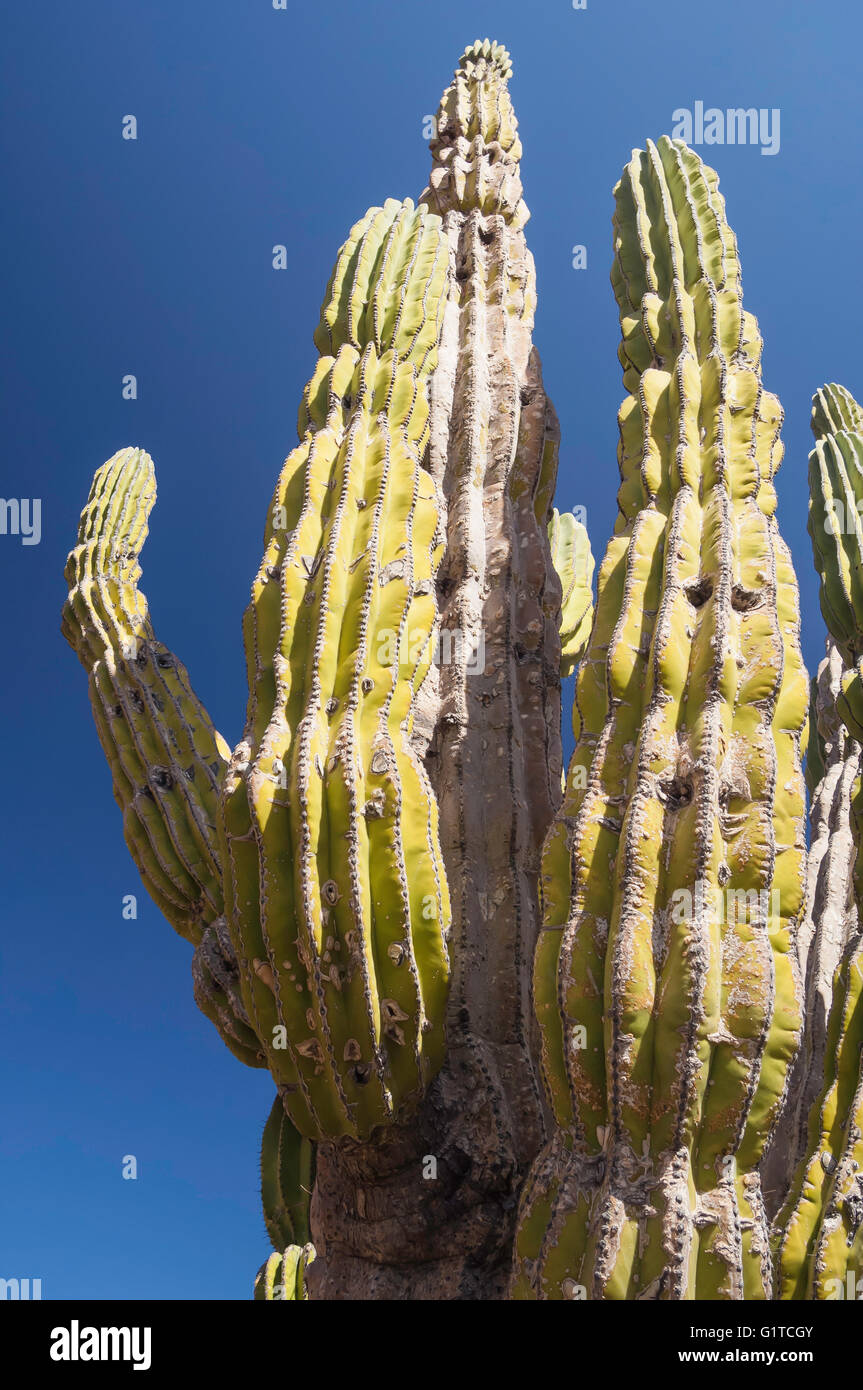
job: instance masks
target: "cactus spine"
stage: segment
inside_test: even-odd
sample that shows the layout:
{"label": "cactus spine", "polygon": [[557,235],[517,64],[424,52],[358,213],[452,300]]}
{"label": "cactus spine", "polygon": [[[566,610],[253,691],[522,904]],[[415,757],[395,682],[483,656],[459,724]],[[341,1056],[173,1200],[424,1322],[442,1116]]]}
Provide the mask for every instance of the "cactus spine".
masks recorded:
{"label": "cactus spine", "polygon": [[765,1138],[779,1111],[801,1024],[791,941],[803,898],[803,786],[798,749],[809,697],[799,651],[797,591],[788,553],[776,529],[773,477],[781,457],[779,402],[761,388],[758,325],[743,309],[737,251],[714,173],[682,144],[665,138],[634,156],[616,190],[614,288],[621,315],[624,384],[630,392],[619,413],[620,515],[600,572],[595,622],[575,690],[582,730],[571,764],[566,799],[546,842],[543,860],[543,932],[537,949],[534,990],[543,1036],[544,1073],[558,1128],[525,1186],[512,1291],[516,1297],[659,1298],[769,1298],[772,1290],[770,1253],[758,1169]]}
{"label": "cactus spine", "polygon": [[[857,501],[863,497],[863,413],[843,387],[828,385],[815,394],[811,421],[817,441],[809,459],[810,493],[809,529],[821,585],[821,606],[830,631],[827,672],[823,676],[825,715],[823,733],[827,766],[813,806],[812,854],[818,879],[810,938],[809,996],[814,1012],[812,1037],[800,1067],[802,1078],[795,1120],[809,1124],[792,1150],[795,1157],[802,1153],[788,1199],[777,1220],[778,1296],[784,1299],[858,1299],[863,1288],[863,990],[863,933],[860,910],[863,879],[860,723],[859,664],[863,648],[863,595],[858,584],[863,530]],[[825,852],[814,815],[827,808],[829,841]],[[846,725],[844,731],[835,726],[837,710]]]}

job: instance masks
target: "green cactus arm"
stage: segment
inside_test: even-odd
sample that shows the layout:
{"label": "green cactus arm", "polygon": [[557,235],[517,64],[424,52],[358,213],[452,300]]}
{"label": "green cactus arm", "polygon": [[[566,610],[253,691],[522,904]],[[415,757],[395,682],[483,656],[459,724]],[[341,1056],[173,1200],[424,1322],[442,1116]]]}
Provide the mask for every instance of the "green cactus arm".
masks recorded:
{"label": "green cactus arm", "polygon": [[575,670],[586,649],[593,617],[593,583],[594,561],[586,528],[571,512],[559,513],[555,508],[548,529],[552,563],[561,583],[562,593],[560,626],[561,642],[561,677],[567,677]]}
{"label": "green cactus arm", "polygon": [[820,388],[813,396],[811,416],[811,427],[816,439],[842,431],[853,433],[863,433],[863,410],[846,388],[832,382]]}
{"label": "green cactus arm", "polygon": [[594,626],[575,689],[581,723],[563,807],[546,840],[542,866],[543,926],[533,974],[546,1080],[559,1129],[537,1161],[522,1203],[513,1287],[515,1297],[561,1297],[580,1284],[591,1298],[768,1298],[772,1289],[768,1229],[757,1172],[764,1141],[780,1108],[800,1026],[799,991],[791,945],[803,902],[803,782],[798,753],[809,693],[799,649],[799,616],[795,578],[774,519],[781,407],[760,385],[761,344],[755,321],[743,308],[737,251],[714,174],[683,144],[664,139],[634,155],[616,192],[614,287],[621,315],[623,381],[630,394],[621,409],[619,517],[600,572]]}
{"label": "green cactus arm", "polygon": [[311,1141],[301,1136],[287,1117],[281,1096],[277,1094],[263,1133],[261,1151],[261,1190],[264,1218],[268,1234],[276,1251],[284,1251],[287,1246],[303,1246],[310,1241],[310,1205],[315,1165],[315,1146]]}
{"label": "green cactus arm", "polygon": [[310,1243],[303,1246],[290,1245],[283,1252],[271,1254],[256,1274],[253,1297],[255,1301],[308,1301],[309,1296],[305,1277],[307,1269],[315,1260],[315,1249]]}
{"label": "green cactus arm", "polygon": [[235,751],[224,786],[221,819],[227,877],[227,913],[240,970],[243,1001],[295,1126],[309,1138],[366,1135],[417,1100],[443,1060],[443,1019],[448,980],[449,898],[438,838],[436,801],[409,739],[416,697],[430,667],[436,614],[434,576],[440,556],[436,489],[420,464],[428,432],[427,379],[434,362],[448,272],[448,251],[437,217],[392,200],[357,223],[337,260],[315,338],[323,354],[300,407],[300,443],[285,463],[268,518],[263,559],[244,624],[250,692],[245,739]]}
{"label": "green cactus arm", "polygon": [[125,839],[151,896],[177,932],[197,944],[205,927],[222,913],[223,903],[217,832],[218,784],[230,753],[192,689],[184,666],[154,635],[145,598],[138,587],[139,558],[156,492],[153,462],[143,450],[130,448],[119,451],[96,473],[79,528],[78,543],[68,557],[65,574],[70,591],[63,610],[62,631],[88,672],[91,702],[99,737],[112,772],[115,797],[123,813]]}
{"label": "green cactus arm", "polygon": [[[863,789],[860,778],[863,717],[863,590],[860,579],[863,539],[860,515],[863,498],[863,439],[860,408],[847,390],[831,384],[814,394],[812,419],[816,442],[809,461],[809,530],[821,586],[821,607],[831,635],[828,645],[829,684],[832,701],[819,703],[819,725],[823,722],[826,770],[813,805],[814,813],[827,800],[827,835],[818,836],[818,822],[814,818],[811,859],[826,866],[820,893],[813,894],[812,929],[800,944],[808,952],[807,996],[814,1019],[807,1020],[807,1040],[797,1112],[809,1121],[802,1152],[786,1202],[773,1227],[780,1299],[856,1299],[863,1253],[863,929],[860,924],[863,893]],[[831,988],[828,967],[840,957]],[[826,1036],[822,1037],[823,1015],[829,1005]],[[846,729],[831,728],[839,717]]]}
{"label": "green cactus arm", "polygon": [[841,431],[818,438],[809,457],[810,494],[808,528],[812,543],[816,569],[820,579],[820,600],[822,613],[848,664],[852,665],[863,653],[863,464],[863,435]]}

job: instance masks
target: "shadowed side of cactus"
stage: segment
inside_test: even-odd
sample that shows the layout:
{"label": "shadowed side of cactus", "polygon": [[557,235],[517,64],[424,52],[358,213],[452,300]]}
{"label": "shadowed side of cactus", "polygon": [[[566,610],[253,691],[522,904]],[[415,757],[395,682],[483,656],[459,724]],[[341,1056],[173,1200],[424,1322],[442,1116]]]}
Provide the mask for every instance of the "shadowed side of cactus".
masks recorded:
{"label": "shadowed side of cactus", "polygon": [[810,457],[809,529],[821,588],[821,606],[830,631],[828,656],[819,673],[819,726],[823,727],[826,771],[813,804],[812,871],[817,877],[810,932],[801,947],[809,950],[808,992],[813,1018],[807,1021],[807,1045],[790,1155],[799,1161],[788,1198],[775,1223],[780,1299],[858,1299],[863,1288],[863,1089],[863,937],[860,908],[863,885],[861,773],[859,667],[863,646],[863,587],[860,576],[863,542],[859,503],[863,498],[863,419],[858,405],[844,388],[830,384],[814,396],[812,422],[817,441]]}
{"label": "shadowed side of cactus", "polygon": [[766,1138],[780,1110],[801,1023],[793,937],[803,907],[804,795],[799,742],[806,721],[808,686],[800,655],[798,597],[790,556],[776,528],[774,476],[782,455],[780,403],[761,386],[758,324],[743,308],[737,250],[714,174],[682,143],[665,138],[634,155],[616,191],[614,286],[621,316],[623,381],[630,393],[620,410],[618,521],[599,574],[596,616],[575,689],[581,728],[563,806],[546,841],[543,860],[543,930],[535,956],[534,995],[543,1034],[543,1069],[558,1128],[525,1184],[516,1249],[513,1292],[516,1298],[661,1299],[770,1298],[772,1290],[771,1254],[758,1170]]}
{"label": "shadowed side of cactus", "polygon": [[311,1241],[309,1212],[314,1179],[315,1159],[314,1144],[299,1134],[286,1116],[281,1097],[277,1094],[263,1133],[261,1151],[261,1190],[264,1218],[268,1234],[275,1250],[283,1252],[288,1245],[304,1246]]}

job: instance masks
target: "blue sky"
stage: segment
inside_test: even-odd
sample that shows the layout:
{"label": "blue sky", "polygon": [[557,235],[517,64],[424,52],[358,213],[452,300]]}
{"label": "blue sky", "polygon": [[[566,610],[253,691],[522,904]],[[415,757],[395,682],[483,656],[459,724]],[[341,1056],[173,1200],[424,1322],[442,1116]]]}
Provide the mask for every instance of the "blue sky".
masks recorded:
{"label": "blue sky", "polygon": [[[311,337],[337,246],[369,205],[422,192],[430,162],[422,131],[465,44],[488,34],[510,48],[539,297],[535,338],[563,431],[558,505],[585,505],[594,549],[600,558],[615,518],[617,409],[622,398],[616,310],[610,286],[612,189],[633,147],[670,130],[675,108],[743,106],[781,110],[781,149],[772,157],[751,146],[701,149],[717,170],[741,251],[745,300],[765,336],[764,379],[786,408],[779,516],[801,579],[806,664],[814,669],[824,645],[805,519],[810,393],[827,379],[863,394],[860,342],[859,6],[851,0],[804,3],[593,0],[580,12],[567,0],[326,3],[208,0],[92,1],[18,7],[6,17],[2,63],[7,289],[3,372],[3,496],[42,498],[41,543],[0,535],[5,654],[0,710],[5,737],[0,1005],[4,1067],[0,1137],[0,1277],[42,1278],[43,1297],[245,1298],[268,1248],[257,1193],[258,1146],[273,1086],[233,1058],[191,1000],[190,951],[148,900],[128,853],[89,710],[84,673],[59,633],[64,563],[95,467],[124,444],[145,446],[155,459],[160,494],[143,557],[144,585],[159,636],[180,655],[219,729],[232,744],[241,736],[246,694],[240,627],[274,478],[293,442],[299,396],[316,360]],[[122,920],[121,898],[138,893],[138,921]],[[124,374],[138,376],[138,401],[121,399]],[[138,1157],[138,1181],[121,1179],[123,1155]],[[124,115],[138,117],[138,141],[120,138]],[[288,270],[272,270],[273,244],[287,246]],[[572,270],[573,245],[587,246],[587,269]]]}

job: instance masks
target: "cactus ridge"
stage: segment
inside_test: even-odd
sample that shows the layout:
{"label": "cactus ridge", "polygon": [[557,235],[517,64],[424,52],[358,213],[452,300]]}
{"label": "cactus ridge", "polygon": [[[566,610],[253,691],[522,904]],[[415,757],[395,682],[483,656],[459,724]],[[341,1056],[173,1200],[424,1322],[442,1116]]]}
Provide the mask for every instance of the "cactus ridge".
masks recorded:
{"label": "cactus ridge", "polygon": [[418,1098],[442,1061],[449,901],[438,839],[436,802],[410,739],[415,699],[430,666],[436,613],[434,574],[441,555],[435,487],[420,463],[428,434],[427,377],[433,365],[447,283],[448,251],[436,216],[393,200],[358,223],[340,254],[321,315],[317,345],[335,349],[321,356],[300,411],[301,442],[285,462],[268,519],[264,555],[244,622],[250,693],[245,741],[235,751],[223,791],[222,820],[228,876],[228,917],[241,970],[243,998],[295,1125],[309,1137],[365,1136]]}
{"label": "cactus ridge", "polygon": [[758,324],[743,308],[739,261],[715,175],[683,143],[665,138],[635,154],[616,190],[614,284],[621,320],[620,358],[629,395],[620,410],[618,521],[601,568],[593,630],[575,687],[581,729],[563,806],[546,840],[542,864],[543,924],[535,961],[534,996],[543,1037],[543,1071],[559,1129],[538,1160],[523,1194],[513,1291],[516,1297],[566,1297],[583,1287],[590,1298],[769,1298],[770,1253],[757,1167],[773,1119],[779,1112],[800,1027],[799,989],[791,947],[803,899],[803,785],[798,753],[809,693],[800,655],[797,590],[787,549],[776,531],[773,477],[781,458],[779,402],[761,387]]}
{"label": "cactus ridge", "polygon": [[112,771],[114,795],[122,811],[125,839],[152,899],[179,933],[197,945],[206,926],[224,911],[217,834],[218,785],[230,751],[192,690],[185,667],[154,635],[146,599],[137,586],[141,573],[138,559],[148,532],[148,518],[157,494],[152,458],[141,449],[120,450],[97,471],[79,527],[78,544],[69,555],[64,573],[70,590],[63,611],[62,630],[88,672],[91,703],[99,737]]}
{"label": "cactus ridge", "polygon": [[560,628],[561,644],[561,676],[566,677],[572,674],[584,653],[588,642],[593,615],[593,586],[594,560],[586,527],[570,512],[559,513],[555,508],[548,529],[552,563],[561,583],[562,591]]}
{"label": "cactus ridge", "polygon": [[302,1247],[310,1241],[310,1202],[315,1170],[315,1149],[313,1143],[299,1134],[286,1115],[281,1097],[277,1094],[263,1132],[261,1151],[261,1190],[264,1218],[268,1234],[275,1250],[282,1253],[290,1245]]}

